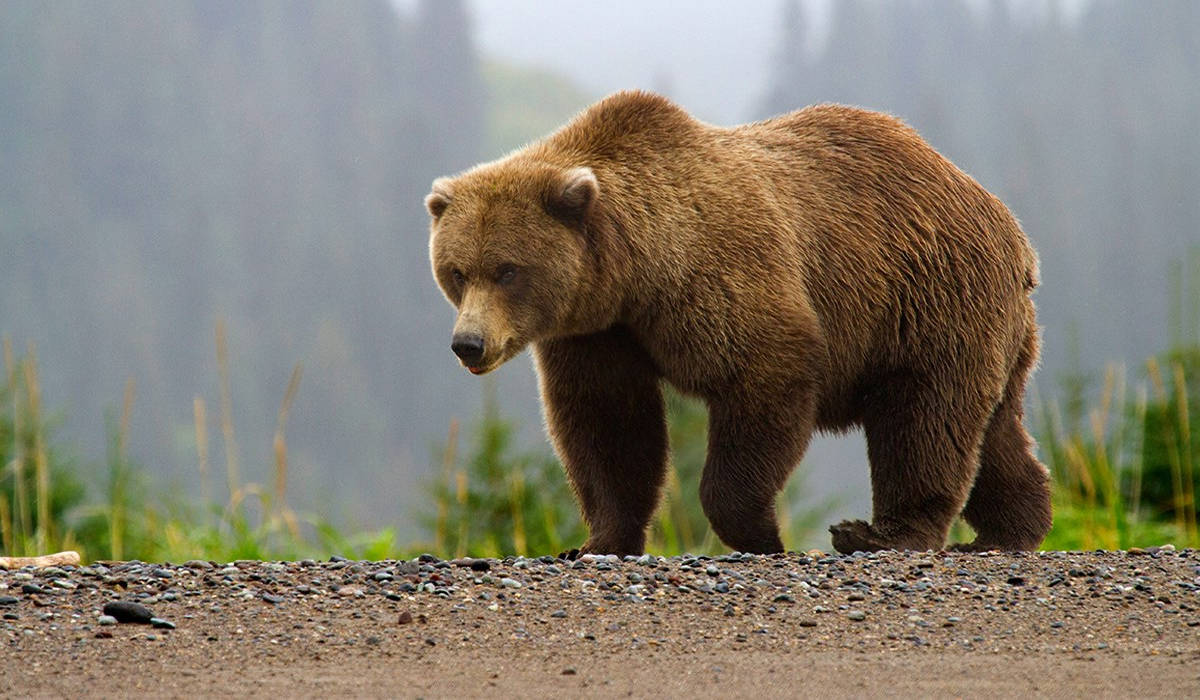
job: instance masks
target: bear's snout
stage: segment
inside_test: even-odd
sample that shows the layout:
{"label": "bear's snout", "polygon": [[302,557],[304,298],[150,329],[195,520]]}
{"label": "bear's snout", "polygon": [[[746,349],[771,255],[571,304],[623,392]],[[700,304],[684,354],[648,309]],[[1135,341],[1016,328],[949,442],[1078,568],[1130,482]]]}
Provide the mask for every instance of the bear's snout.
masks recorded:
{"label": "bear's snout", "polygon": [[479,365],[484,355],[485,345],[481,335],[469,333],[462,333],[453,335],[451,349],[468,368],[475,367]]}

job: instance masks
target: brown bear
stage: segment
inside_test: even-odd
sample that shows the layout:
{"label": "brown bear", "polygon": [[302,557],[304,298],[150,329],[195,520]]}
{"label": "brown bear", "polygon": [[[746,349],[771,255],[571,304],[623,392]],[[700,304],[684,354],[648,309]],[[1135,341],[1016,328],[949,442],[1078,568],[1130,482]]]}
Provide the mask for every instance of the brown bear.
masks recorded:
{"label": "brown bear", "polygon": [[830,528],[837,551],[942,548],[953,520],[962,514],[978,535],[961,549],[1032,549],[1039,545],[1051,524],[1047,469],[1036,460],[1021,418],[1024,384],[1039,351],[1032,292],[1037,283],[1037,258],[1020,227],[1005,206],[893,116],[827,104],[752,124],[726,128],[701,123],[665,98],[642,92],[623,92],[607,97],[543,140],[435,184],[425,202],[432,217],[430,247],[434,277],[458,313],[451,346],[463,365],[476,375],[491,371],[532,343],[549,433],[590,528],[581,552],[640,554],[669,462],[661,382],[705,400],[710,415],[708,452],[700,489],[701,504],[716,534],[732,549],[761,553],[782,551],[774,509],[776,497],[815,431],[866,430],[873,495],[873,521],[846,521]]}

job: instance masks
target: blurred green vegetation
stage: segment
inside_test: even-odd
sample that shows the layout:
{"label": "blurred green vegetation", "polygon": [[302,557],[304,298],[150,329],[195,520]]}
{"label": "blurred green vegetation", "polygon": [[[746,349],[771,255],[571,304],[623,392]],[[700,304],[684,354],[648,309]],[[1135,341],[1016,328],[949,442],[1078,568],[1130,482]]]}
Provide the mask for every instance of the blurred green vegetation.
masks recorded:
{"label": "blurred green vegetation", "polygon": [[1200,282],[1200,250],[1193,250],[1189,256],[1172,264],[1168,277],[1172,337],[1167,351],[1147,359],[1137,379],[1131,383],[1123,366],[1110,365],[1100,379],[1075,370],[1062,375],[1057,399],[1035,402],[1035,424],[1043,460],[1051,470],[1054,487],[1054,526],[1043,546],[1047,549],[1113,549],[1169,543],[1193,547],[1200,546],[1195,493],[1200,485],[1200,445],[1195,438],[1200,428],[1200,306],[1195,303]]}
{"label": "blurred green vegetation", "polygon": [[425,531],[432,534],[430,545],[433,552],[460,557],[469,555],[495,557],[510,554],[556,554],[581,542],[584,532],[561,468],[547,450],[518,450],[515,446],[518,426],[501,415],[495,400],[493,382],[487,379],[484,384],[485,399],[482,414],[467,439],[468,451],[459,456],[458,423],[451,423],[446,443],[442,445],[436,458],[440,465],[438,475],[427,484],[432,510],[418,516]]}
{"label": "blurred green vegetation", "polygon": [[[37,357],[33,347],[19,357],[6,339],[0,399],[0,539],[5,554],[20,556],[64,549],[78,549],[85,559],[186,560],[293,559],[334,554],[365,559],[400,558],[428,549],[442,556],[550,555],[578,545],[586,536],[563,473],[546,444],[527,450],[517,445],[517,426],[502,415],[488,387],[481,417],[461,438],[456,423],[435,455],[434,475],[427,484],[429,509],[417,515],[426,537],[420,543],[399,544],[392,529],[346,535],[317,515],[295,513],[288,504],[286,420],[301,379],[298,366],[283,393],[273,443],[272,485],[240,481],[223,334],[218,330],[218,371],[223,399],[218,418],[224,447],[228,501],[201,503],[149,485],[143,469],[126,454],[135,387],[128,383],[119,416],[108,419],[110,444],[100,469],[106,476],[99,494],[88,494],[78,475],[97,466],[69,456],[54,434],[55,419],[41,406]],[[1044,549],[1113,549],[1172,543],[1183,548],[1200,546],[1197,524],[1197,418],[1200,414],[1200,345],[1191,345],[1148,359],[1141,380],[1130,384],[1122,367],[1110,366],[1098,388],[1079,376],[1066,377],[1060,398],[1034,401],[1034,419],[1042,456],[1053,474],[1055,522]],[[667,392],[673,470],[649,534],[647,550],[660,554],[720,552],[725,547],[713,536],[696,498],[706,448],[705,411],[698,402]],[[831,517],[835,503],[803,503],[803,466],[779,499],[780,524],[789,548],[811,544]],[[208,410],[199,398],[195,403],[197,465],[209,494]]]}
{"label": "blurred green vegetation", "polygon": [[[488,383],[482,416],[469,435],[470,449],[462,458],[457,455],[458,427],[452,424],[447,442],[439,451],[440,475],[430,483],[432,510],[419,516],[435,552],[458,556],[486,556],[555,554],[580,545],[587,536],[563,470],[546,444],[533,451],[518,451],[514,446],[518,426],[500,415]],[[657,512],[647,536],[647,550],[662,555],[716,553],[727,549],[714,535],[702,511],[697,495],[707,447],[706,411],[700,402],[667,390],[667,406],[672,468]],[[779,499],[780,523],[786,545],[799,546],[812,541],[832,510],[833,502],[806,506],[801,497],[804,478],[800,467]]]}
{"label": "blurred green vegetation", "polygon": [[[271,447],[270,485],[243,481],[233,407],[234,390],[224,324],[219,322],[215,333],[216,367],[220,400],[215,418],[223,451],[227,500],[213,499],[208,409],[202,397],[194,400],[194,448],[203,497],[198,500],[149,484],[145,470],[127,454],[136,389],[132,380],[126,384],[120,412],[107,415],[108,449],[100,465],[72,456],[55,433],[58,417],[43,406],[36,348],[17,354],[10,339],[4,338],[0,398],[0,543],[4,554],[22,556],[66,549],[78,549],[86,560],[133,558],[154,561],[265,559],[293,559],[333,554],[366,559],[401,558],[428,549],[442,556],[552,555],[578,545],[586,535],[563,471],[544,441],[529,449],[518,445],[518,425],[500,412],[491,381],[484,381],[483,413],[464,433],[452,422],[445,442],[435,450],[432,475],[425,484],[428,507],[416,516],[424,534],[419,542],[399,544],[392,529],[346,535],[317,514],[296,513],[288,503],[287,417],[300,385],[301,367],[297,364],[283,390]],[[1170,275],[1174,332],[1169,350],[1148,359],[1132,381],[1124,367],[1112,365],[1099,377],[1077,371],[1063,374],[1055,397],[1033,396],[1031,418],[1042,458],[1052,473],[1055,524],[1042,547],[1059,550],[1117,549],[1171,543],[1181,547],[1200,547],[1196,495],[1200,482],[1200,322],[1183,316],[1200,312],[1179,262]],[[714,553],[724,549],[704,518],[697,495],[707,447],[706,413],[701,402],[666,391],[672,467],[660,506],[649,530],[647,549],[657,554]],[[779,518],[785,545],[798,549],[826,539],[822,531],[837,503],[805,503],[803,464],[779,498]],[[80,477],[85,472],[104,474],[98,494],[89,494]],[[1193,277],[1200,279],[1199,250],[1190,259]],[[959,522],[954,539],[970,538],[969,530]]]}

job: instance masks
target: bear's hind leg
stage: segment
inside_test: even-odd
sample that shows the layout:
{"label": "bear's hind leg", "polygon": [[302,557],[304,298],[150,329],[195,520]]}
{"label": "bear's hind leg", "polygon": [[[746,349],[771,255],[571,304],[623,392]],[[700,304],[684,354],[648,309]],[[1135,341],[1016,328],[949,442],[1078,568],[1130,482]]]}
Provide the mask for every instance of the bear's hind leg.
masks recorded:
{"label": "bear's hind leg", "polygon": [[963,514],[968,523],[975,529],[977,536],[973,543],[957,545],[953,548],[963,551],[1010,550],[1033,550],[1039,546],[1050,528],[1052,519],[1048,470],[1034,457],[1032,441],[1022,424],[1022,406],[1025,380],[1036,353],[1036,335],[1027,338],[1005,392],[1005,397],[988,424],[980,455],[980,469]]}
{"label": "bear's hind leg", "polygon": [[1021,424],[1019,414],[1003,404],[990,424],[981,450],[980,469],[963,515],[978,535],[973,543],[956,545],[952,548],[961,551],[1012,550],[1033,550],[1039,546],[1051,526],[1051,507],[1048,471],[1033,455],[1031,440]]}
{"label": "bear's hind leg", "polygon": [[873,495],[873,522],[845,521],[830,528],[834,548],[841,553],[886,549],[931,550],[942,549],[951,524],[962,510],[977,469],[978,451],[990,406],[962,407],[954,403],[965,398],[912,377],[895,378],[876,388],[874,402],[864,416]]}

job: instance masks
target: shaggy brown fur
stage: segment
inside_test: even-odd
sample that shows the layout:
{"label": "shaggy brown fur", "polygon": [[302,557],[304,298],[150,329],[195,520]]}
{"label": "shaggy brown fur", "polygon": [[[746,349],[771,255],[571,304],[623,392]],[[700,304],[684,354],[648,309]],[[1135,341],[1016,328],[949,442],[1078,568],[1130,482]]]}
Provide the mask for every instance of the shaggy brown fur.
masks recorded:
{"label": "shaggy brown fur", "polygon": [[837,550],[941,549],[953,519],[961,513],[979,534],[966,548],[1033,549],[1051,524],[1047,471],[1035,458],[1021,421],[1024,384],[1037,356],[1037,332],[1030,294],[1037,283],[1037,258],[1014,218],[1001,203],[892,116],[826,104],[750,125],[720,129],[697,121],[663,97],[628,91],[602,100],[545,140],[449,179],[438,179],[426,203],[433,217],[430,247],[435,277],[459,312],[453,347],[473,373],[489,371],[533,343],[549,434],[566,468],[591,533],[581,551],[639,554],[669,461],[660,380],[708,402],[711,437],[699,496],[713,529],[728,546],[751,553],[782,550],[773,505],[776,496],[816,430],[841,431],[861,424],[868,440],[874,507],[873,522],[844,522],[831,528]]}

